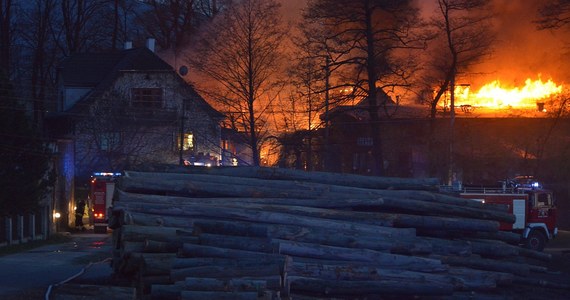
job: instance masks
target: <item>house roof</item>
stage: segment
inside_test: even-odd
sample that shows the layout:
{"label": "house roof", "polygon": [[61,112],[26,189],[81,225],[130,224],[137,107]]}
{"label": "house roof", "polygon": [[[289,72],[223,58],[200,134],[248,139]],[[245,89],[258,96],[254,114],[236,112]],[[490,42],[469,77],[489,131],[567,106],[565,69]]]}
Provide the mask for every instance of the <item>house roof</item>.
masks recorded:
{"label": "house roof", "polygon": [[[379,117],[383,119],[400,118],[427,118],[429,115],[429,109],[427,106],[415,105],[402,105],[393,101],[390,96],[385,93],[381,90],[379,90],[377,98],[377,104]],[[355,105],[344,105],[333,108],[329,113],[329,119],[333,120],[341,116],[347,116],[359,121],[369,121],[370,117],[369,111],[371,107],[368,98],[364,98]]]}
{"label": "house roof", "polygon": [[152,52],[146,48],[135,48],[131,49],[104,53],[78,53],[63,60],[60,65],[60,74],[63,84],[67,86],[96,86],[111,74],[120,70],[156,71],[160,70],[165,71],[173,71],[172,67],[162,60]]}
{"label": "house roof", "polygon": [[[500,109],[466,105],[455,106],[455,116],[458,118],[539,118],[550,117],[546,112],[539,111],[535,108],[518,108],[508,107]],[[380,119],[428,119],[430,115],[429,105],[409,104],[402,104],[394,102],[389,96],[382,92],[377,96],[377,106]],[[370,106],[368,99],[365,98],[355,105],[344,105],[333,108],[329,113],[329,120],[333,120],[340,117],[347,117],[354,120],[366,122],[370,120],[370,116],[369,112]],[[438,108],[438,117],[450,117],[449,111],[443,111]]]}
{"label": "house roof", "polygon": [[211,117],[219,119],[223,118],[223,115],[212,107],[195,91],[191,85],[184,81],[181,77],[177,75],[173,68],[152,51],[145,47],[136,48],[104,53],[78,53],[63,60],[60,65],[59,70],[59,80],[64,86],[71,87],[85,87],[94,88],[91,92],[87,94],[74,105],[67,113],[73,114],[82,113],[88,108],[91,103],[109,89],[119,75],[123,72],[133,71],[140,72],[169,72],[174,74],[181,85],[191,98],[199,104]]}

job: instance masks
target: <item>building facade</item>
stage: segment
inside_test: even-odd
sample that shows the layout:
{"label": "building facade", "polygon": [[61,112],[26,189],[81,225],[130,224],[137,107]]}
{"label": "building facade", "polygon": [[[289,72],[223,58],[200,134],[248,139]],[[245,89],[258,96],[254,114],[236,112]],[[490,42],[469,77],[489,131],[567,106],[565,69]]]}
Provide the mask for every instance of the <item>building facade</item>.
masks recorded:
{"label": "building facade", "polygon": [[[70,216],[76,196],[85,197],[87,193],[80,188],[87,188],[90,176],[93,172],[117,172],[154,164],[190,164],[198,156],[216,166],[222,158],[221,122],[225,116],[213,108],[169,65],[153,52],[153,47],[140,47],[105,53],[78,53],[64,60],[58,69],[57,79],[58,89],[55,105],[47,115],[45,127],[49,135],[56,143],[58,157],[62,159],[58,173],[56,197],[60,203],[58,209]],[[81,189],[75,192],[74,186]]]}

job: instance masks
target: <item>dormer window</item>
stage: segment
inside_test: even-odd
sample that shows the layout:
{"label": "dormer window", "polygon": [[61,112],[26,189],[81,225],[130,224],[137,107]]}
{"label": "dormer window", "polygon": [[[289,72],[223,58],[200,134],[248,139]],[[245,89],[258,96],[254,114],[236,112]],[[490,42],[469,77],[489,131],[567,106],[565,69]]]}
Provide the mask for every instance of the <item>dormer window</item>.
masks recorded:
{"label": "dormer window", "polygon": [[132,97],[131,104],[133,107],[144,108],[163,108],[163,96],[162,88],[132,88]]}

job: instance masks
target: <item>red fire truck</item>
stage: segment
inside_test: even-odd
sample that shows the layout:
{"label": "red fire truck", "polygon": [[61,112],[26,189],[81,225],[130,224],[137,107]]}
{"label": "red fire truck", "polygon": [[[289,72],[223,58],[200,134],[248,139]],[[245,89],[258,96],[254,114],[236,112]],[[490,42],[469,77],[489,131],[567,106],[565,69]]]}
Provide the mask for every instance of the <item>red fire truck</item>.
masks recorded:
{"label": "red fire truck", "polygon": [[558,232],[556,221],[556,208],[551,190],[543,189],[541,185],[530,176],[519,176],[514,179],[503,182],[500,187],[461,187],[459,197],[480,201],[484,203],[490,203],[506,205],[511,213],[516,216],[516,220],[514,224],[502,223],[499,225],[501,230],[516,232],[521,234],[521,244],[530,249],[542,251],[548,240],[554,238]]}
{"label": "red fire truck", "polygon": [[107,233],[108,217],[108,211],[112,204],[113,195],[114,191],[116,178],[120,176],[122,173],[108,172],[96,172],[92,174],[90,196],[93,216],[94,230],[95,233]]}

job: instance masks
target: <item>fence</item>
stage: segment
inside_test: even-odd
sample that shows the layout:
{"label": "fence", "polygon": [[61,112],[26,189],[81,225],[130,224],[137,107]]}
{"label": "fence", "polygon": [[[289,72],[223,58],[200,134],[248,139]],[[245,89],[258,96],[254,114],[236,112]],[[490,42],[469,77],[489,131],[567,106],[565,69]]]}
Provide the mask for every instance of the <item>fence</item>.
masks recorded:
{"label": "fence", "polygon": [[32,213],[0,218],[0,247],[24,243],[36,240],[44,240],[48,238],[50,224],[49,215],[49,211],[46,207],[45,209],[40,209],[38,213]]}

